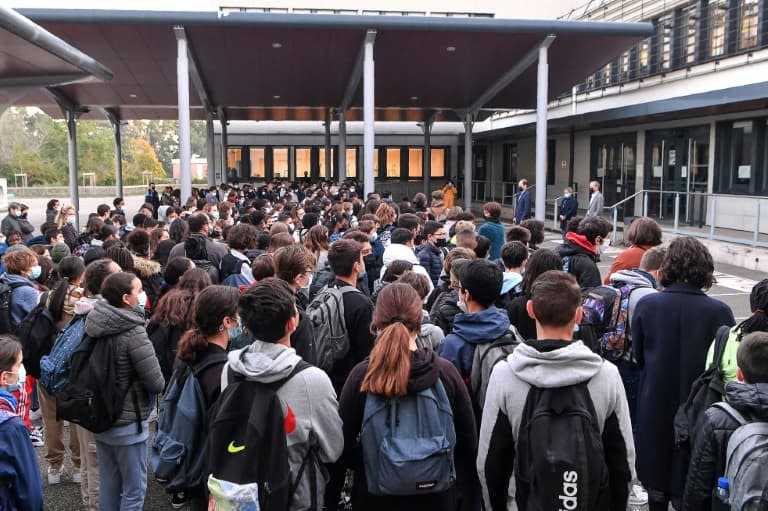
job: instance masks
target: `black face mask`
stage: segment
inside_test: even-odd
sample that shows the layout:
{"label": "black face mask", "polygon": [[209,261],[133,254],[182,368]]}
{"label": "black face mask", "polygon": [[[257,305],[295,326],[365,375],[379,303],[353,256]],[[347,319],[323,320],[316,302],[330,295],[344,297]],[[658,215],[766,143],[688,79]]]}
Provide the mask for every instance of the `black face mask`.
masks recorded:
{"label": "black face mask", "polygon": [[436,247],[441,248],[445,247],[447,244],[447,240],[444,238],[439,238],[441,239],[437,239],[435,243]]}

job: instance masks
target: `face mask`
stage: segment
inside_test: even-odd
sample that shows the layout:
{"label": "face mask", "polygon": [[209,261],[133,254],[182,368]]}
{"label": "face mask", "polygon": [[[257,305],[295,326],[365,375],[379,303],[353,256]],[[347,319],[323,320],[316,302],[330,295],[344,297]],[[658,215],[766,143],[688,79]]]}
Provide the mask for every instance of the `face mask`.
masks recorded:
{"label": "face mask", "polygon": [[146,306],[147,302],[147,294],[143,291],[141,291],[138,296],[137,294],[138,301],[137,305],[140,306],[143,310]]}
{"label": "face mask", "polygon": [[438,238],[435,243],[436,247],[441,248],[445,247],[447,244],[447,240],[444,238]]}
{"label": "face mask", "polygon": [[227,221],[227,225],[230,226],[234,225],[234,218],[230,217]]}
{"label": "face mask", "polygon": [[213,211],[211,214],[212,217],[216,220],[218,220],[220,217],[220,213],[217,211]]}
{"label": "face mask", "polygon": [[68,216],[66,220],[67,223],[70,224],[70,225],[75,223],[75,216]]}
{"label": "face mask", "polygon": [[313,283],[314,273],[311,273],[307,281],[307,285],[306,286],[301,288],[301,290],[304,290],[308,292],[311,287],[312,281]]}
{"label": "face mask", "polygon": [[39,278],[41,276],[42,270],[40,265],[36,265],[32,267],[30,277],[31,280],[35,280]]}
{"label": "face mask", "polygon": [[371,238],[370,236],[371,242],[375,242],[378,238],[379,237],[377,233],[374,232],[371,236]]}
{"label": "face mask", "polygon": [[241,320],[238,316],[238,326],[227,329],[228,338],[229,342],[233,342],[243,335],[243,331],[241,323]]}
{"label": "face mask", "polygon": [[571,196],[571,194],[569,193],[564,193],[564,198],[570,198]]}
{"label": "face mask", "polygon": [[467,307],[465,302],[460,298],[459,299],[457,303],[458,308],[463,312],[461,313],[467,313]]}
{"label": "face mask", "polygon": [[600,254],[604,253],[606,249],[610,246],[610,239],[608,238],[604,238],[601,244],[597,246],[597,252]]}
{"label": "face mask", "polygon": [[15,214],[16,217],[21,217],[22,215],[21,211],[17,211]]}
{"label": "face mask", "polygon": [[18,381],[15,383],[7,386],[7,391],[10,392],[18,391],[25,386],[26,372],[23,364],[19,366]]}

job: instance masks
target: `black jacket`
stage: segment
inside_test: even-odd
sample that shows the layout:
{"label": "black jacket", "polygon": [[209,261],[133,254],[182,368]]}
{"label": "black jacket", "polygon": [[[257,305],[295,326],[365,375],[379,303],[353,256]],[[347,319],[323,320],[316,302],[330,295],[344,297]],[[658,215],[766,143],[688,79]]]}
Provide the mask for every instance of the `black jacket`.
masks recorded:
{"label": "black jacket", "polygon": [[575,196],[569,196],[571,197],[564,198],[559,208],[559,215],[566,217],[560,221],[560,229],[565,233],[568,220],[577,214],[578,206],[578,202]]}
{"label": "black jacket", "polygon": [[[739,423],[722,409],[712,406],[706,412],[700,430],[697,434],[687,477],[683,498],[683,511],[701,511],[729,509],[714,497],[714,491],[718,478],[724,475],[726,466],[726,454],[728,442],[732,433],[739,427]],[[726,401],[748,419],[768,421],[768,384],[747,384],[732,382],[726,386]]]}
{"label": "black jacket", "polygon": [[455,290],[449,288],[448,291],[443,292],[436,298],[429,315],[431,322],[441,328],[447,336],[453,329],[454,318],[458,313],[462,312],[458,305],[458,296]]}
{"label": "black jacket", "polygon": [[430,243],[425,243],[418,252],[417,256],[421,265],[427,270],[434,286],[437,284],[443,269],[443,262],[442,253],[439,248]]}
{"label": "black jacket", "polygon": [[370,511],[381,510],[415,511],[438,510],[469,510],[478,508],[474,504],[479,489],[475,467],[477,448],[477,432],[471,402],[467,389],[458,371],[451,363],[429,350],[418,350],[412,353],[408,392],[415,393],[430,387],[440,378],[444,386],[453,411],[456,436],[455,464],[457,475],[457,484],[447,492],[414,497],[376,496],[368,494],[359,440],[367,395],[359,390],[368,367],[368,360],[361,362],[351,372],[339,399],[339,412],[343,421],[344,441],[344,453],[342,457],[345,466],[355,471],[355,481],[352,497],[353,507]]}
{"label": "black jacket", "polygon": [[523,295],[513,299],[506,309],[509,317],[510,323],[515,326],[524,339],[537,339],[537,334],[535,321],[528,315],[527,308],[527,301],[531,298]]}
{"label": "black jacket", "polygon": [[569,231],[563,244],[557,248],[557,252],[563,259],[564,271],[567,265],[567,272],[571,274],[576,278],[583,293],[602,284],[602,279],[596,263],[596,255],[592,244],[582,235]]}

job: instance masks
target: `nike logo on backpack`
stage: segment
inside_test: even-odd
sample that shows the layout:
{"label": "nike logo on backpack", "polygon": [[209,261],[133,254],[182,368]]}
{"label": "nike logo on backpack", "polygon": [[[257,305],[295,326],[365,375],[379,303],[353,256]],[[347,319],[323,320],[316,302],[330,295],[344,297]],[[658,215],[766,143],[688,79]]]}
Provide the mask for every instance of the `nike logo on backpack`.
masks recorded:
{"label": "nike logo on backpack", "polygon": [[228,446],[227,448],[227,452],[231,454],[235,454],[244,451],[246,447],[245,445],[241,445],[237,446],[235,445],[234,441],[231,441]]}

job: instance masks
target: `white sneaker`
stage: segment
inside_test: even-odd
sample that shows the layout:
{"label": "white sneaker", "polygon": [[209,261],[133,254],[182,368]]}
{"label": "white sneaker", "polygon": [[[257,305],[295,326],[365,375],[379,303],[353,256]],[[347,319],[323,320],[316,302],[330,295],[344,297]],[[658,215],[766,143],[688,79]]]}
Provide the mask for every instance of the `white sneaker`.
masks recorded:
{"label": "white sneaker", "polygon": [[38,421],[42,419],[42,415],[40,407],[36,410],[31,410],[29,413],[29,417],[31,421]]}
{"label": "white sneaker", "polygon": [[47,476],[49,485],[55,485],[61,483],[61,477],[63,470],[63,466],[56,470],[49,467],[48,469]]}
{"label": "white sneaker", "polygon": [[629,506],[645,506],[648,502],[648,494],[640,484],[633,484],[629,495],[628,502]]}
{"label": "white sneaker", "polygon": [[72,475],[72,482],[75,484],[81,484],[82,480],[81,477],[81,473],[79,469],[75,469]]}
{"label": "white sneaker", "polygon": [[44,434],[42,428],[38,427],[34,427],[29,433],[30,439],[34,447],[42,447],[45,445],[44,438]]}

